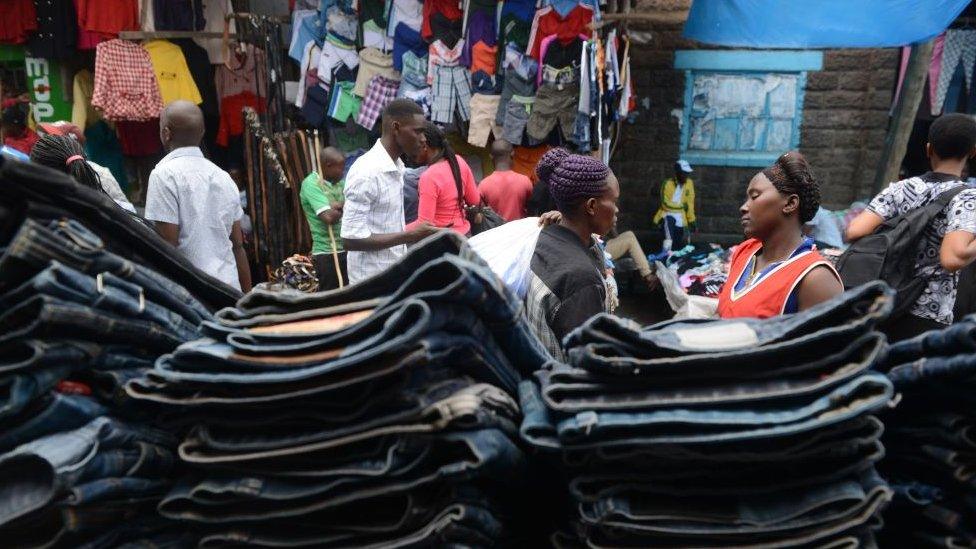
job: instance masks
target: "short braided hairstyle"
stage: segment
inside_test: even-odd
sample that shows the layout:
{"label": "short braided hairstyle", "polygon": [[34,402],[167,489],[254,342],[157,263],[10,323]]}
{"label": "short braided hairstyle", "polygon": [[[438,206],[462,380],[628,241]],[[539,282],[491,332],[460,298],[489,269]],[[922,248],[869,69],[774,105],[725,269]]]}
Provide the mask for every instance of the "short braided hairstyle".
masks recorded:
{"label": "short braided hairstyle", "polygon": [[763,170],[763,173],[780,193],[787,196],[793,194],[797,195],[799,199],[799,216],[801,223],[805,223],[813,219],[821,203],[821,194],[818,182],[813,174],[809,164],[803,155],[797,152],[787,152],[779,157],[773,165]]}
{"label": "short braided hairstyle", "polygon": [[609,169],[607,165],[592,157],[570,153],[564,148],[555,148],[545,153],[535,169],[540,181],[546,184],[559,211],[566,213],[583,200],[601,196],[605,191]]}

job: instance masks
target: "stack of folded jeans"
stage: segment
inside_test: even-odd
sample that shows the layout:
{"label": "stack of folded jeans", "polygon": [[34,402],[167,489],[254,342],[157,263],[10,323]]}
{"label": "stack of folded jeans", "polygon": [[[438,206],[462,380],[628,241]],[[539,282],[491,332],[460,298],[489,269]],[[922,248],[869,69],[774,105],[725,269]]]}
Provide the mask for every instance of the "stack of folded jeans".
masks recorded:
{"label": "stack of folded jeans", "polygon": [[882,283],[856,289],[802,313],[767,320],[673,321],[646,328],[608,315],[596,316],[566,337],[569,365],[552,363],[520,386],[524,439],[540,450],[550,450],[562,466],[573,505],[567,530],[553,539],[559,546],[581,541],[593,547],[679,546],[712,547],[859,546],[872,543],[880,511],[892,494],[873,466],[883,456],[881,422],[871,414],[889,403],[894,390],[887,377],[868,371],[884,353],[885,338],[873,328],[891,312],[892,292]]}
{"label": "stack of folded jeans", "polygon": [[162,418],[184,434],[178,454],[192,469],[164,499],[159,512],[195,528],[205,547],[245,544],[260,546],[488,546],[517,543],[527,512],[518,512],[525,459],[517,444],[520,415],[516,399],[521,375],[539,368],[550,359],[525,322],[521,304],[454,233],[443,233],[418,244],[398,265],[362,283],[335,291],[312,294],[283,289],[258,288],[202,326],[207,337],[184,345],[158,361],[154,370],[126,386],[130,396],[167,406]]}
{"label": "stack of folded jeans", "polygon": [[887,428],[883,439],[888,453],[880,470],[896,494],[885,516],[885,526],[881,539],[892,546],[933,547],[976,547],[976,318],[968,317],[950,327],[891,345],[885,359],[877,368],[887,373],[900,397],[899,405],[883,417]]}
{"label": "stack of folded jeans", "polygon": [[[0,495],[0,537],[5,547],[36,546],[115,546],[117,542],[146,540],[157,544],[180,537],[180,529],[160,519],[155,506],[174,483],[175,437],[152,427],[152,411],[138,405],[123,391],[126,381],[143,376],[159,356],[200,335],[199,325],[213,314],[172,276],[202,291],[213,286],[206,276],[164,252],[148,263],[139,254],[169,245],[122,210],[106,195],[81,187],[64,175],[25,164],[0,163]],[[223,289],[215,286],[208,299],[221,304]],[[112,246],[99,235],[110,234]]]}

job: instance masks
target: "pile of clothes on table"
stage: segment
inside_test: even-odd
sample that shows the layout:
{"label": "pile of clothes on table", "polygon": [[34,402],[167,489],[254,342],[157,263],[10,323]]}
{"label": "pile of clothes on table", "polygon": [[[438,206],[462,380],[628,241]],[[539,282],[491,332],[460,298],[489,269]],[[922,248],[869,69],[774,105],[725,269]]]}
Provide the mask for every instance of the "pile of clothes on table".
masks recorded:
{"label": "pile of clothes on table", "polygon": [[647,258],[652,262],[661,262],[675,273],[681,287],[687,294],[692,295],[717,298],[728,276],[729,265],[732,249],[726,249],[717,244],[691,244],[681,249],[670,253],[652,254]]}
{"label": "pile of clothes on table", "polygon": [[878,369],[886,372],[901,397],[898,407],[885,416],[886,430],[884,442],[888,452],[881,470],[894,489],[895,498],[885,516],[886,528],[882,540],[888,546],[935,547],[976,547],[976,317],[967,318],[943,330],[929,332],[913,339],[893,344]]}
{"label": "pile of clothes on table", "polygon": [[569,364],[551,363],[520,386],[523,413],[522,438],[557,462],[564,473],[572,505],[563,531],[553,537],[558,546],[623,547],[718,547],[873,546],[873,532],[879,525],[879,512],[893,495],[874,467],[884,454],[880,441],[883,426],[874,414],[890,403],[894,389],[888,377],[870,370],[884,354],[885,337],[874,329],[892,310],[893,294],[882,282],[858,288],[802,313],[767,320],[671,321],[646,328],[610,315],[596,316],[566,337]]}
{"label": "pile of clothes on table", "polygon": [[163,499],[159,511],[198,533],[201,545],[390,547],[395,546],[525,546],[524,528],[533,524],[522,493],[527,463],[519,444],[518,386],[523,374],[539,369],[550,357],[526,324],[521,304],[454,232],[443,232],[415,246],[397,265],[361,283],[331,292],[309,294],[291,289],[259,287],[203,325],[204,338],[184,344],[157,362],[155,369],[126,386],[131,397],[165,407],[160,419],[182,433],[178,455],[191,469]]}
{"label": "pile of clothes on table", "polygon": [[176,465],[174,436],[153,427],[151,410],[134,405],[125,395],[123,384],[151,368],[157,357],[198,336],[200,322],[209,319],[214,308],[232,303],[238,293],[189,266],[170,245],[119,207],[107,195],[79,186],[65,175],[20,162],[0,159],[0,495],[0,538],[6,547],[33,546],[108,547],[127,541],[158,545],[183,539],[182,527],[159,517],[155,507],[172,485]]}

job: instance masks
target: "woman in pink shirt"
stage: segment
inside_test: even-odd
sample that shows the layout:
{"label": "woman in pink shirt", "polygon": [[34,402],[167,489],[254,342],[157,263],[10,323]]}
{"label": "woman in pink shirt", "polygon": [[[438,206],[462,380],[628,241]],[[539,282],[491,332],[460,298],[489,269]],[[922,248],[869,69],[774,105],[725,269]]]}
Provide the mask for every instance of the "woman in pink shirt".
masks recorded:
{"label": "woman in pink shirt", "polygon": [[416,221],[407,226],[408,230],[418,223],[427,222],[441,228],[450,228],[464,235],[469,235],[471,227],[465,212],[465,207],[478,205],[481,200],[471,169],[463,158],[453,152],[442,131],[425,131],[430,159],[428,168],[420,178],[418,186],[418,216]]}

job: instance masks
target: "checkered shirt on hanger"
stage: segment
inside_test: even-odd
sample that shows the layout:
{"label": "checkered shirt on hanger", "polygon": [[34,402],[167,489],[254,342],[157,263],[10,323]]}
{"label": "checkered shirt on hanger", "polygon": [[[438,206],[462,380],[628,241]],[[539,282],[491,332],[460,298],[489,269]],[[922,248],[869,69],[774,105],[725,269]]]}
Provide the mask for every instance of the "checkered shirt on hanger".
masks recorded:
{"label": "checkered shirt on hanger", "polygon": [[148,52],[138,44],[120,39],[114,39],[99,44],[96,48],[94,87],[92,98],[92,105],[100,109],[105,119],[112,121],[145,121],[159,117],[164,106],[155,74]]}
{"label": "checkered shirt on hanger", "polygon": [[357,120],[357,123],[368,130],[371,130],[385,107],[396,98],[400,83],[399,81],[387,78],[378,74],[370,80],[365,98],[363,99]]}

